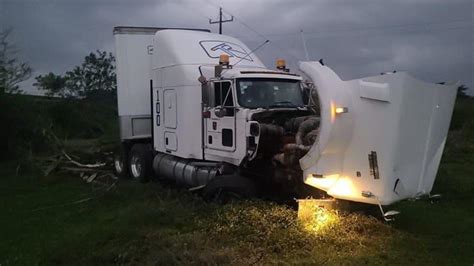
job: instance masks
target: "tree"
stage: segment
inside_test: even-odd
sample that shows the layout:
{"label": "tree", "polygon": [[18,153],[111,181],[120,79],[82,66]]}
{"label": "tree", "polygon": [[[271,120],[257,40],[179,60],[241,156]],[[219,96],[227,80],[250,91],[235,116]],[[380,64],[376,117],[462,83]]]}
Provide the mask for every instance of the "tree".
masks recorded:
{"label": "tree", "polygon": [[62,98],[71,97],[70,93],[66,89],[66,78],[59,75],[55,75],[54,73],[50,72],[50,73],[44,76],[40,75],[36,77],[36,81],[33,85],[41,89],[46,91],[45,95],[50,96],[58,96]]}
{"label": "tree", "polygon": [[115,57],[110,53],[103,51],[96,51],[96,53],[91,53],[85,57],[84,62],[79,66],[74,67],[73,70],[66,72],[64,76],[57,75],[50,73],[45,76],[41,76],[36,77],[37,83],[34,84],[38,89],[46,91],[46,94],[52,96],[96,99],[109,98],[116,95]]}
{"label": "tree", "polygon": [[8,38],[12,30],[11,29],[0,32],[0,94],[9,93],[21,93],[18,84],[23,81],[28,79],[31,76],[32,70],[30,66],[27,63],[21,62],[15,56],[18,51],[8,42]]}
{"label": "tree", "polygon": [[0,160],[10,160],[14,158],[28,159],[33,146],[38,147],[45,142],[42,133],[44,119],[35,112],[31,111],[31,107],[34,102],[31,98],[25,97],[18,95],[22,92],[19,87],[19,83],[28,79],[31,75],[32,69],[28,64],[20,61],[17,56],[18,51],[9,40],[12,29],[0,31],[0,123],[3,127],[0,131],[0,152]]}
{"label": "tree", "polygon": [[470,97],[467,93],[466,95],[466,91],[470,89],[468,87],[464,85],[460,85],[458,88],[457,95],[459,97],[466,98]]}

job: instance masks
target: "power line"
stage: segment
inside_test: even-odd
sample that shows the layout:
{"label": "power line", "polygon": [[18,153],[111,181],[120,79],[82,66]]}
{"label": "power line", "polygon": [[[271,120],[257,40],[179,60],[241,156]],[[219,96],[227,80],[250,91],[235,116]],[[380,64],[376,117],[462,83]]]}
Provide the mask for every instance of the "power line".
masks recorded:
{"label": "power line", "polygon": [[[455,27],[442,28],[434,29],[413,29],[415,28],[409,29],[403,29],[397,30],[394,32],[387,31],[371,32],[373,33],[366,31],[362,30],[358,31],[352,31],[348,33],[351,33],[359,35],[357,36],[364,35],[368,35],[372,36],[381,35],[391,34],[402,33],[414,33],[433,32],[434,30],[438,31],[449,30],[466,29],[466,26],[457,26]],[[320,34],[317,37],[318,34],[312,34],[313,36],[308,38],[308,39],[312,39],[336,37],[344,36],[347,37],[347,35],[337,34]]]}
{"label": "power line", "polygon": [[[338,32],[351,32],[358,31],[377,30],[381,30],[391,28],[417,27],[421,27],[439,25],[443,25],[457,23],[473,23],[474,20],[470,19],[465,19],[461,20],[443,21],[435,22],[419,23],[415,23],[396,25],[389,25],[369,27],[359,28],[335,29],[328,29],[320,31],[312,32],[305,32],[305,36],[312,35],[321,35],[322,32],[331,32],[329,33]],[[255,30],[243,21],[238,18],[227,10],[224,10],[225,13],[234,17],[236,21],[237,21],[247,28],[260,37],[267,40],[269,36],[276,36],[274,37],[283,36],[297,36],[301,33],[283,33],[279,34],[277,33],[271,34],[273,33],[267,33],[263,34]],[[211,6],[220,7],[213,3],[208,0],[203,0]],[[452,28],[457,29],[458,27]],[[460,27],[465,27],[464,25]]]}
{"label": "power line", "polygon": [[180,1],[176,1],[177,4],[181,5],[181,7],[188,9],[188,10],[193,12],[193,14],[196,14],[200,16],[209,20],[213,20],[208,16],[204,15],[203,13],[196,9],[190,7],[184,4],[184,2]]}
{"label": "power line", "polygon": [[[318,32],[304,33],[308,40],[321,38],[342,37],[340,36],[348,37],[348,35],[340,33],[349,33],[349,35],[371,35],[369,36],[382,35],[396,33],[407,33],[428,32],[450,30],[465,29],[473,26],[469,25],[460,25],[458,26],[450,26],[441,28],[431,29],[426,27],[422,28],[408,28],[392,29],[384,31],[379,31],[384,28],[377,28],[378,32],[371,32],[370,33],[371,29],[365,29],[343,30],[330,30]],[[266,34],[267,36],[280,37],[297,37],[302,33],[289,33],[285,34]],[[238,35],[237,38],[247,39],[252,37],[248,35]]]}
{"label": "power line", "polygon": [[[280,50],[299,61],[299,58],[293,55],[281,47],[276,43],[272,42],[270,38],[269,38],[263,34],[262,34],[250,26],[241,19],[236,16],[228,11],[227,9],[222,9],[224,13],[225,13],[231,16],[238,22],[251,31],[257,35],[261,38],[266,41],[267,40],[270,42]],[[222,7],[217,5],[213,3],[208,0],[203,0],[203,1],[212,6],[222,8]]]}
{"label": "power line", "polygon": [[[266,36],[260,33],[251,27],[242,20],[234,16],[236,20],[237,21],[251,31],[263,39],[265,40],[269,39]],[[228,13],[227,11],[226,13]]]}
{"label": "power line", "polygon": [[[396,28],[417,27],[422,27],[438,25],[443,25],[457,23],[471,23],[474,21],[472,20],[455,20],[451,21],[440,22],[418,23],[403,24],[397,25],[389,25],[377,26],[358,28],[335,29],[327,29],[324,31],[337,32],[349,32],[354,31],[375,30],[382,30],[392,28]],[[321,31],[317,32],[305,32],[305,34],[319,34]]]}
{"label": "power line", "polygon": [[[305,31],[304,33],[306,36],[311,35],[321,35],[327,33],[353,32],[358,31],[380,30],[384,30],[392,28],[396,28],[417,27],[422,27],[440,25],[444,25],[456,23],[472,23],[474,20],[459,20],[455,21],[443,22],[421,23],[415,24],[389,25],[372,27],[357,28],[337,29],[326,29],[318,31],[308,32]],[[272,36],[276,37],[281,36],[297,36],[301,34],[293,31],[292,33],[268,33],[264,35],[268,36]],[[468,27],[472,25],[465,25],[463,26],[457,26],[453,28]],[[452,28],[447,28],[450,29]]]}
{"label": "power line", "polygon": [[267,38],[258,32],[248,25],[243,21],[238,18],[237,17],[226,10],[225,10],[220,6],[213,3],[208,0],[202,0],[205,2],[209,5],[220,8],[220,10],[224,11],[224,13],[226,13],[231,16],[237,21],[244,26],[256,34],[260,37],[265,40],[269,39]]}
{"label": "power line", "polygon": [[[389,34],[390,32],[371,33],[367,31],[388,30],[388,29],[397,30],[399,32],[424,32],[429,30],[425,27],[440,25],[444,25],[458,23],[471,23],[472,26],[473,19],[469,20],[455,20],[444,22],[415,23],[396,25],[389,25],[358,28],[334,29],[330,29],[314,32],[304,32],[304,36],[308,36],[307,39],[314,39],[328,37],[337,37],[342,35],[335,35],[332,33],[345,33],[343,32],[362,34],[366,35]],[[297,60],[301,59],[290,53],[287,49],[283,49],[278,43],[271,40],[270,36],[275,37],[293,36],[297,37],[300,33],[266,34],[261,33],[254,29],[241,19],[228,11],[227,9],[223,9],[223,12],[233,17],[234,19],[256,35],[265,40],[270,40],[275,47]],[[438,29],[441,30],[452,30],[464,28],[470,25],[464,25]],[[202,0],[210,6],[222,8],[222,7],[215,4],[208,0]],[[250,36],[235,36],[241,38],[250,38]],[[416,27],[423,27],[423,29],[413,29]]]}

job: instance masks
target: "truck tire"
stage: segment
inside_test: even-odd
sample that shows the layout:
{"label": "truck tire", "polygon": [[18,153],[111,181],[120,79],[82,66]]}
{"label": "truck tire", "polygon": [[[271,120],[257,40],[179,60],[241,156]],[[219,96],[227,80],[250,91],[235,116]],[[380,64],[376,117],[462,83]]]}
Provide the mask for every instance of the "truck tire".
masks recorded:
{"label": "truck tire", "polygon": [[129,178],[129,169],[128,158],[125,146],[121,144],[121,147],[115,151],[114,156],[114,169],[117,176],[124,179]]}
{"label": "truck tire", "polygon": [[249,198],[256,196],[256,186],[254,181],[248,178],[236,175],[223,175],[215,178],[210,181],[203,190],[203,195],[205,200],[210,201],[214,201],[219,203],[224,204],[237,200]]}
{"label": "truck tire", "polygon": [[143,183],[148,181],[151,173],[152,158],[152,154],[150,148],[145,144],[134,144],[130,151],[128,165],[129,169],[130,177]]}

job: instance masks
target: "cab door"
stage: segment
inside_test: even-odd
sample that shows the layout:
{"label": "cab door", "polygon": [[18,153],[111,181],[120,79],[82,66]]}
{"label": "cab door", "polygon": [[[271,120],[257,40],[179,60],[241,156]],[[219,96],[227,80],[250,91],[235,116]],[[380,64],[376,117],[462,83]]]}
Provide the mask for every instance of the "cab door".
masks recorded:
{"label": "cab door", "polygon": [[236,148],[235,140],[236,132],[236,121],[235,117],[236,109],[234,103],[234,94],[232,88],[232,83],[229,81],[218,81],[210,83],[210,106],[208,110],[210,114],[208,118],[204,118],[204,132],[205,130],[204,138],[205,148],[217,151],[234,152]]}

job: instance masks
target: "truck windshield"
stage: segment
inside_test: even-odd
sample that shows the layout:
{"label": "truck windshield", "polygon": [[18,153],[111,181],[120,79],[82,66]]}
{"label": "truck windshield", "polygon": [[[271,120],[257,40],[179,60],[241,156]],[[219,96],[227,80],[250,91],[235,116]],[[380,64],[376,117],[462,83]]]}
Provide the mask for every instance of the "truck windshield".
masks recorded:
{"label": "truck windshield", "polygon": [[250,78],[248,79],[237,79],[237,96],[240,106],[248,108],[283,108],[302,107],[304,106],[300,83],[298,80],[277,79],[273,79],[257,78],[259,79]]}

